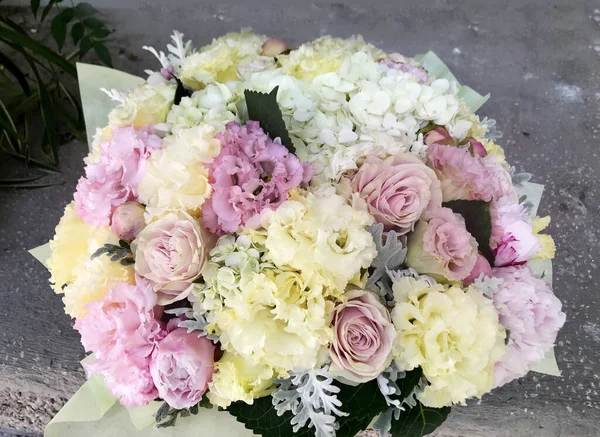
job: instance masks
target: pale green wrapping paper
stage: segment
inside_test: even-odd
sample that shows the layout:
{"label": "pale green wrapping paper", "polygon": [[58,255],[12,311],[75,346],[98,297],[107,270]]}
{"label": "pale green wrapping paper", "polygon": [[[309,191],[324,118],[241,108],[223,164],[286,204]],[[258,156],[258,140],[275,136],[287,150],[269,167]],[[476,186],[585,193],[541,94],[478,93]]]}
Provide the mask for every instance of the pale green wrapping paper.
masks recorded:
{"label": "pale green wrapping paper", "polygon": [[[176,427],[158,429],[153,426],[155,414],[160,405],[158,401],[144,407],[126,408],[121,405],[108,389],[100,376],[92,376],[74,395],[46,427],[44,437],[142,437],[168,437],[183,436],[222,437],[249,437],[255,435],[227,413],[215,409],[209,410],[201,408],[198,415],[178,419]],[[99,88],[114,89],[125,92],[143,83],[144,79],[119,71],[99,66],[78,63],[77,68],[89,145],[97,128],[105,126],[107,122],[107,115],[116,104]],[[441,60],[432,51],[418,57],[430,74],[456,80],[452,74]],[[534,206],[532,213],[535,214],[541,200],[543,186],[538,184],[524,183],[519,189],[519,197],[527,194],[527,199]],[[459,94],[474,112],[490,97],[482,96],[467,86],[460,86]],[[560,376],[553,348],[547,352],[545,359],[532,370],[537,372]],[[552,282],[552,263],[548,260],[536,260],[528,263],[536,273],[543,276],[548,282]],[[50,247],[49,243],[28,251],[45,266],[50,254]]]}

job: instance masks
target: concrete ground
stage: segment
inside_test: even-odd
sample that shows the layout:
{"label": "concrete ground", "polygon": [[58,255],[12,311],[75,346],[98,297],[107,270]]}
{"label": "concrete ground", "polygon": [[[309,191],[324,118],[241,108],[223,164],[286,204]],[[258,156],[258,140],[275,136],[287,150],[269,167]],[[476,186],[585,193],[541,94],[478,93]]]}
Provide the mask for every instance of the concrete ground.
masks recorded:
{"label": "concrete ground", "polygon": [[[438,435],[448,437],[534,437],[595,437],[600,435],[600,269],[599,129],[600,87],[600,2],[589,0],[369,0],[341,2],[322,0],[317,2],[257,0],[194,0],[159,2],[150,0],[88,0],[101,10],[115,31],[112,47],[117,67],[138,74],[155,65],[151,56],[140,49],[145,44],[163,48],[173,27],[183,32],[199,46],[224,33],[247,27],[297,44],[324,34],[346,37],[356,32],[383,48],[413,55],[431,49],[446,61],[459,80],[493,97],[479,112],[498,120],[509,161],[519,169],[534,173],[534,181],[547,185],[539,213],[554,217],[550,230],[559,246],[555,268],[555,292],[563,301],[568,320],[558,339],[557,357],[563,378],[532,374],[499,390],[466,408],[457,407]],[[25,251],[48,241],[82,171],[86,144],[72,141],[61,149],[64,185],[31,191],[0,191],[0,435],[38,435],[43,426],[84,380],[78,363],[84,352],[60,301],[47,284],[48,272]]]}

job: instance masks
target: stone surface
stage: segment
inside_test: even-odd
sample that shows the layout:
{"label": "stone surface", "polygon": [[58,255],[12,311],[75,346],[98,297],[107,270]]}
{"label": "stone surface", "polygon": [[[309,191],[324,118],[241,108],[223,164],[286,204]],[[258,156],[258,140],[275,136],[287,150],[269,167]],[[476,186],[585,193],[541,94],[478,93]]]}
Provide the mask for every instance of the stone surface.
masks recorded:
{"label": "stone surface", "polygon": [[[140,49],[145,44],[163,48],[173,28],[181,30],[199,47],[215,36],[247,26],[296,44],[324,34],[346,37],[356,32],[385,49],[412,55],[431,49],[444,59],[458,78],[480,92],[492,94],[492,98],[479,112],[498,120],[509,161],[519,169],[533,173],[533,181],[547,185],[539,213],[554,217],[550,229],[558,244],[554,291],[563,300],[568,320],[558,339],[557,358],[564,377],[558,378],[534,374],[494,392],[468,408],[455,408],[450,419],[437,434],[444,437],[479,436],[591,437],[600,435],[600,313],[599,309],[600,205],[599,121],[600,96],[600,3],[589,0],[463,0],[457,1],[431,0],[319,2],[248,0],[203,1],[183,0],[175,2],[98,0],[91,3],[101,9],[115,30],[112,46],[117,68],[141,75],[145,68],[156,66],[151,55]],[[35,435],[61,404],[82,382],[83,376],[78,363],[84,354],[70,319],[62,312],[62,303],[47,284],[48,272],[25,251],[49,240],[82,170],[86,144],[74,141],[61,148],[64,185],[30,191],[0,191],[0,435]]]}

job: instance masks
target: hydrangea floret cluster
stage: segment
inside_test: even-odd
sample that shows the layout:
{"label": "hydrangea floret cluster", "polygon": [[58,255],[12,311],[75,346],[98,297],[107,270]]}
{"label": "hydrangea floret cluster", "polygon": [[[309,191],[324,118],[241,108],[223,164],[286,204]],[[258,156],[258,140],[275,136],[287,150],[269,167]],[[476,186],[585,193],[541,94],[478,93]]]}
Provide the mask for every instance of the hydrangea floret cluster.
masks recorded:
{"label": "hydrangea floret cluster", "polygon": [[483,98],[431,63],[383,51],[357,37],[346,39],[323,37],[295,48],[282,40],[246,31],[227,34],[198,49],[175,31],[165,53],[145,46],[161,63],[144,84],[133,90],[104,90],[117,104],[93,140],[84,173],[50,244],[52,254],[48,262],[53,290],[63,296],[66,312],[73,317],[86,351],[95,355],[85,364],[89,373],[103,375],[104,384],[127,408],[163,402],[156,415],[157,426],[176,425],[175,419],[213,405],[226,410],[257,435],[353,437],[370,426],[398,435],[432,432],[447,416],[451,409],[526,374],[549,353],[566,318],[548,282],[534,274],[532,261],[549,262],[556,250],[551,237],[541,233],[550,219],[532,216],[530,205],[518,194],[529,182],[507,164],[495,121],[474,114]]}

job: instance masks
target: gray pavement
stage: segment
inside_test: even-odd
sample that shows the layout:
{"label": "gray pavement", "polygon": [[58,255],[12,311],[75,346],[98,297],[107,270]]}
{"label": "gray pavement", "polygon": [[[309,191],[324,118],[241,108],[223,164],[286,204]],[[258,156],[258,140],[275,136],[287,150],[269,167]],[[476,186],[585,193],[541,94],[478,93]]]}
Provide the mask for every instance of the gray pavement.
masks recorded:
{"label": "gray pavement", "polygon": [[[279,0],[170,1],[103,0],[90,2],[101,9],[115,30],[112,47],[117,67],[140,75],[154,60],[140,48],[145,44],[164,47],[173,27],[183,32],[199,46],[214,37],[246,26],[296,44],[326,34],[345,37],[357,32],[382,48],[412,55],[431,49],[446,61],[459,80],[493,97],[479,112],[498,120],[509,161],[520,170],[534,173],[533,181],[547,185],[539,213],[554,217],[550,229],[559,247],[555,266],[555,291],[564,304],[568,320],[558,339],[557,357],[563,378],[532,374],[499,390],[466,408],[456,408],[438,435],[448,437],[511,437],[515,436],[564,437],[596,437],[600,435],[600,231],[599,164],[600,98],[600,3],[596,0],[469,0],[451,1],[437,0],[309,2]],[[48,273],[25,251],[49,240],[82,170],[86,144],[72,141],[61,150],[64,185],[33,191],[0,191],[0,435],[37,433],[84,379],[78,364],[84,352],[60,301],[47,284]]]}

